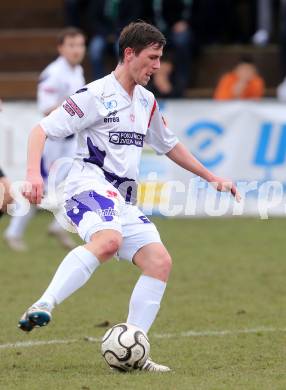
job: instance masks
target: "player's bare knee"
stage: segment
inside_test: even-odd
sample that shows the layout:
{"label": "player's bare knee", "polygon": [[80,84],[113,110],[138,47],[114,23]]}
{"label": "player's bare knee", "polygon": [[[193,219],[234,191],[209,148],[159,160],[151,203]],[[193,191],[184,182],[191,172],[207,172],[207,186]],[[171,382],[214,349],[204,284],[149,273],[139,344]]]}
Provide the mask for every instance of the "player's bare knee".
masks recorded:
{"label": "player's bare knee", "polygon": [[163,279],[167,280],[171,271],[172,265],[172,260],[169,254],[167,252],[162,255],[161,255],[157,261],[157,267],[160,274]]}
{"label": "player's bare knee", "polygon": [[96,233],[91,237],[91,241],[86,245],[87,250],[88,249],[97,257],[99,261],[104,262],[108,260],[114,256],[118,250],[121,244],[122,240],[122,236],[118,233],[111,234],[104,231]]}
{"label": "player's bare knee", "polygon": [[121,240],[117,237],[111,237],[113,238],[109,238],[106,242],[102,243],[101,247],[99,249],[99,257],[103,260],[107,260],[113,257],[117,252],[118,251],[121,244]]}
{"label": "player's bare knee", "polygon": [[158,256],[154,257],[147,263],[146,267],[144,267],[143,272],[148,275],[161,280],[163,281],[167,281],[172,267],[172,260],[168,252],[164,252],[166,253],[163,253]]}

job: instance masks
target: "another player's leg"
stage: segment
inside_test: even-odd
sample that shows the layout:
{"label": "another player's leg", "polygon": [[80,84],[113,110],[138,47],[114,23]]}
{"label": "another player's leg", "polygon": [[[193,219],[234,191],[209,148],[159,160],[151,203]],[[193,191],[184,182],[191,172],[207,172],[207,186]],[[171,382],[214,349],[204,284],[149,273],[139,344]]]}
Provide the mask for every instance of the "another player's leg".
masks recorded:
{"label": "another player's leg", "polygon": [[9,224],[7,228],[4,233],[4,238],[10,249],[17,251],[25,251],[28,249],[26,244],[23,239],[24,233],[28,224],[36,213],[36,208],[34,205],[30,205],[29,211],[25,215],[21,216],[12,216]]}
{"label": "another player's leg", "polygon": [[54,236],[63,247],[70,250],[76,247],[76,244],[67,231],[60,225],[58,221],[57,221],[55,217],[48,229],[48,234]]}
{"label": "another player's leg", "polygon": [[98,267],[102,263],[113,257],[118,250],[122,239],[121,234],[115,230],[108,229],[92,234],[90,242],[83,246],[79,246],[68,253],[60,265],[49,286],[40,299],[33,304],[23,315],[19,322],[20,329],[29,332],[35,327],[44,326],[50,322],[51,318],[51,313],[54,307],[62,302],[86,283],[92,274]]}

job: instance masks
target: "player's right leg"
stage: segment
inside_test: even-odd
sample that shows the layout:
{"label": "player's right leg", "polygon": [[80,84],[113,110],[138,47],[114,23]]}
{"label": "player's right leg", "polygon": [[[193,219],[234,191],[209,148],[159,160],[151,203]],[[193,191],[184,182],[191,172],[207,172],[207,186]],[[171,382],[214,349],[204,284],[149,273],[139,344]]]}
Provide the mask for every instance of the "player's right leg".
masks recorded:
{"label": "player's right leg", "polygon": [[118,203],[107,197],[103,192],[100,194],[92,190],[85,191],[73,196],[66,204],[67,215],[77,227],[78,232],[82,239],[86,241],[86,245],[78,247],[69,252],[60,265],[49,286],[40,299],[33,304],[24,314],[19,322],[19,327],[25,331],[31,331],[34,327],[46,325],[51,320],[51,315],[47,316],[57,304],[59,304],[86,283],[92,274],[99,266],[102,263],[113,257],[120,247],[122,239],[121,230],[121,225],[119,219],[119,207]]}
{"label": "player's right leg", "polygon": [[117,231],[113,230],[103,230],[93,234],[89,243],[83,246],[79,246],[68,253],[60,265],[47,289],[39,300],[37,301],[24,313],[19,322],[19,328],[25,331],[29,332],[35,327],[39,327],[47,325],[51,319],[51,313],[54,307],[62,302],[86,283],[94,271],[98,268],[100,264],[112,258],[118,250],[122,240],[121,234]]}

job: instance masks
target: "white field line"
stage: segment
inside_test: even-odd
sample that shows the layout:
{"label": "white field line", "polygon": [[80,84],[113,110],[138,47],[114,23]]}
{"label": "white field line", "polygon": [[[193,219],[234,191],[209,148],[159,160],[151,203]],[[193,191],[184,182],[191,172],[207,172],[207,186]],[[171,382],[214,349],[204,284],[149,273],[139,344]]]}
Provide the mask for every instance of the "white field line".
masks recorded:
{"label": "white field line", "polygon": [[[271,333],[286,332],[286,328],[273,328],[259,327],[257,328],[247,329],[212,331],[191,331],[193,330],[177,333],[164,333],[160,334],[156,333],[151,335],[151,338],[167,339],[171,338],[190,337],[207,337],[218,336],[223,337],[223,336],[244,334],[267,333]],[[96,338],[87,336],[81,339],[67,339],[35,341],[16,342],[14,343],[0,344],[0,350],[8,349],[23,348],[55,344],[69,344],[83,341],[92,342],[100,342],[102,338]]]}

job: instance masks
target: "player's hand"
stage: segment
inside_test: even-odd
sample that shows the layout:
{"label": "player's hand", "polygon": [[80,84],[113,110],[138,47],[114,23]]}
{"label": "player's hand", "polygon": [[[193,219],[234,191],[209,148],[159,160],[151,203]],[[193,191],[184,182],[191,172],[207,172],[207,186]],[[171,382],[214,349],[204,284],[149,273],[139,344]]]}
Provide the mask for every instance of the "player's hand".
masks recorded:
{"label": "player's hand", "polygon": [[212,179],[211,183],[216,190],[220,192],[231,192],[232,196],[233,195],[237,202],[240,202],[241,198],[241,196],[234,183],[230,181],[220,177],[216,176],[214,176],[213,181]]}
{"label": "player's hand", "polygon": [[26,182],[23,187],[23,192],[22,190],[23,195],[30,203],[35,204],[40,204],[43,196],[44,187],[44,183],[42,178],[41,175],[37,174],[27,174],[26,181]]}

